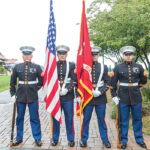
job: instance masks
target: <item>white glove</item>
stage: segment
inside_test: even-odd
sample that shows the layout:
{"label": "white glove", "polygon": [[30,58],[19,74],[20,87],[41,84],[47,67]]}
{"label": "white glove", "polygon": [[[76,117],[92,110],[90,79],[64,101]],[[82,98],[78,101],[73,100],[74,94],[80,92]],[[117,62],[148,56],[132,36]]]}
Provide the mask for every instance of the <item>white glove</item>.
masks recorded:
{"label": "white glove", "polygon": [[64,88],[60,90],[60,96],[63,96],[67,94],[68,93],[68,89]]}
{"label": "white glove", "polygon": [[97,97],[101,95],[101,92],[97,90],[94,90],[93,88],[93,93],[94,97]]}
{"label": "white glove", "polygon": [[116,105],[120,104],[119,103],[120,98],[116,96],[111,99],[115,102]]}
{"label": "white glove", "polygon": [[76,97],[75,100],[75,102],[78,102],[80,106],[81,102],[81,98],[80,97]]}
{"label": "white glove", "polygon": [[11,97],[11,102],[14,103],[15,103],[16,100],[15,95]]}

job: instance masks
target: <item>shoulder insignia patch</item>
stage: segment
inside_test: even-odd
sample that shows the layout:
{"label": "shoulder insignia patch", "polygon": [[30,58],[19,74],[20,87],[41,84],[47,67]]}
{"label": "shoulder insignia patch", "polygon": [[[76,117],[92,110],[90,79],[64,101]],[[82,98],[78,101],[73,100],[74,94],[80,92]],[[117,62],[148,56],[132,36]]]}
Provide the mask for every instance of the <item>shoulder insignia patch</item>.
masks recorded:
{"label": "shoulder insignia patch", "polygon": [[77,74],[77,71],[75,67],[74,72],[74,74]]}
{"label": "shoulder insignia patch", "polygon": [[146,77],[148,76],[148,72],[144,71],[143,75]]}
{"label": "shoulder insignia patch", "polygon": [[42,72],[41,75],[41,77],[44,77],[44,72]]}

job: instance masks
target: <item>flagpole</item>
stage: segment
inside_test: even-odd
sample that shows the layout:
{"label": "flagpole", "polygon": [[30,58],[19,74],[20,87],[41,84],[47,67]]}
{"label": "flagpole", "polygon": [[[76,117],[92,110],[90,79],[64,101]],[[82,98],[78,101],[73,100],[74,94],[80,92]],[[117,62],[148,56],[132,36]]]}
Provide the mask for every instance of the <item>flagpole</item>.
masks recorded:
{"label": "flagpole", "polygon": [[[82,130],[81,132],[82,128],[81,130],[82,122],[82,109],[81,111],[82,107],[82,99],[81,97],[80,110],[80,120],[79,131],[79,133],[80,131],[79,136],[80,141],[82,137],[81,138],[81,134]],[[85,2],[85,0],[82,0],[82,2]],[[82,11],[82,13],[83,13],[83,12]]]}
{"label": "flagpole", "polygon": [[52,115],[50,113],[50,139],[52,139]]}
{"label": "flagpole", "polygon": [[80,108],[80,121],[79,132],[80,132],[79,134],[79,138],[81,141],[81,124],[82,118],[81,114],[82,116],[81,109],[81,105]]}

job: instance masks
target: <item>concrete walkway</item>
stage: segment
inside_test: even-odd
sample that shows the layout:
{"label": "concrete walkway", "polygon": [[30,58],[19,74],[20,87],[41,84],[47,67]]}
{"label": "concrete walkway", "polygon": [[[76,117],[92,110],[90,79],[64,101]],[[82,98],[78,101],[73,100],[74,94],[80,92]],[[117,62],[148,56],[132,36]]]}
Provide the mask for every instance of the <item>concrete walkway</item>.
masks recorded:
{"label": "concrete walkway", "polygon": [[[27,150],[39,149],[43,150],[47,149],[60,150],[89,150],[103,150],[107,148],[104,148],[101,140],[99,137],[99,133],[97,125],[97,121],[96,117],[95,112],[93,112],[92,121],[91,119],[89,135],[88,146],[87,148],[80,148],[79,145],[79,120],[74,115],[75,129],[75,147],[71,148],[67,146],[68,142],[67,141],[65,128],[64,117],[62,114],[62,119],[61,132],[58,146],[54,147],[50,146],[50,137],[49,139],[50,131],[50,117],[49,113],[46,112],[45,107],[45,103],[40,102],[39,108],[40,112],[40,116],[42,132],[42,138],[43,146],[39,148],[35,146],[34,139],[33,139],[29,120],[29,116],[28,109],[26,111],[24,126],[24,135],[23,144],[22,144],[17,147],[15,147],[15,149],[17,148]],[[10,138],[11,124],[13,106],[14,105],[9,103],[7,104],[2,104],[4,105],[0,107],[0,150],[10,150],[9,145]],[[105,118],[107,125],[108,129],[108,133],[109,139],[112,145],[112,146],[111,150],[117,150],[116,143],[117,139],[117,135],[115,125],[115,121],[110,118],[110,106],[111,105],[107,104],[106,114],[106,118]],[[128,146],[127,150],[144,150],[135,143],[134,136],[132,131],[130,131],[128,136],[129,138]],[[146,143],[148,147],[149,150],[150,148],[150,136],[143,135]],[[16,132],[15,130],[15,134],[16,136]]]}

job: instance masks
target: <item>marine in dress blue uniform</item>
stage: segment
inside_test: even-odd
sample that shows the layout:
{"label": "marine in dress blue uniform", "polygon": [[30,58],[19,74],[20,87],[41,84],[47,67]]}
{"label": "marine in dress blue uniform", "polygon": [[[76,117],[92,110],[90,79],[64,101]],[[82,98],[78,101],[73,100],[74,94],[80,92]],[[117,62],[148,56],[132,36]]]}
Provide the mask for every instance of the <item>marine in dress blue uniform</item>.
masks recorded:
{"label": "marine in dress blue uniform", "polygon": [[[42,70],[40,66],[31,62],[32,58],[32,53],[35,49],[33,47],[25,46],[20,48],[23,54],[22,58],[23,56],[24,63],[16,64],[12,71],[10,85],[10,93],[13,101],[14,100],[16,99],[17,107],[17,120],[16,118],[17,134],[16,140],[13,144],[13,146],[16,146],[23,142],[23,138],[24,118],[26,107],[28,105],[30,117],[30,122],[33,136],[35,140],[35,142],[37,146],[41,146],[42,145],[41,138],[41,131],[39,115],[38,108],[39,108],[38,99],[38,91],[41,87],[43,85],[43,81]],[[18,81],[18,86],[17,83],[17,79]]]}
{"label": "marine in dress blue uniform", "polygon": [[[123,56],[124,62],[115,66],[114,71],[114,75],[112,78],[111,82],[112,88],[111,92],[113,99],[113,100],[117,105],[119,102],[120,112],[120,118],[121,136],[120,134],[122,147],[124,150],[127,146],[128,138],[128,132],[129,120],[130,112],[131,110],[132,118],[132,122],[136,143],[138,143],[141,147],[146,148],[146,143],[145,145],[142,133],[142,106],[142,99],[140,91],[140,87],[142,87],[147,82],[147,78],[143,68],[142,65],[135,63],[132,61],[133,57],[133,54],[136,49],[135,47],[131,46],[125,46],[120,49],[120,53],[121,52]],[[119,80],[119,89],[117,89],[117,83]]]}
{"label": "marine in dress blue uniform", "polygon": [[[65,119],[66,129],[68,144],[71,147],[73,147],[75,143],[74,140],[74,120],[73,115],[74,117],[74,109],[73,111],[74,104],[74,100],[73,102],[74,97],[74,93],[73,88],[74,88],[73,83],[76,77],[74,73],[75,65],[74,63],[66,61],[68,50],[69,52],[69,47],[64,45],[61,45],[56,47],[57,55],[58,58],[57,65],[58,78],[60,87],[60,98],[61,110],[65,111],[64,112]],[[52,146],[56,146],[58,142],[60,133],[60,123],[53,117],[53,135],[51,143]]]}
{"label": "marine in dress blue uniform", "polygon": [[111,145],[108,139],[106,122],[105,121],[105,113],[107,100],[106,95],[106,91],[108,90],[110,81],[108,74],[108,70],[107,66],[98,62],[99,52],[102,49],[99,47],[93,47],[92,50],[92,62],[93,60],[92,69],[92,74],[93,94],[94,96],[92,100],[88,103],[84,109],[83,114],[84,115],[82,129],[80,145],[82,147],[86,147],[89,134],[89,125],[94,107],[97,115],[99,131],[101,139],[103,143],[106,148],[110,148],[111,146]]}

